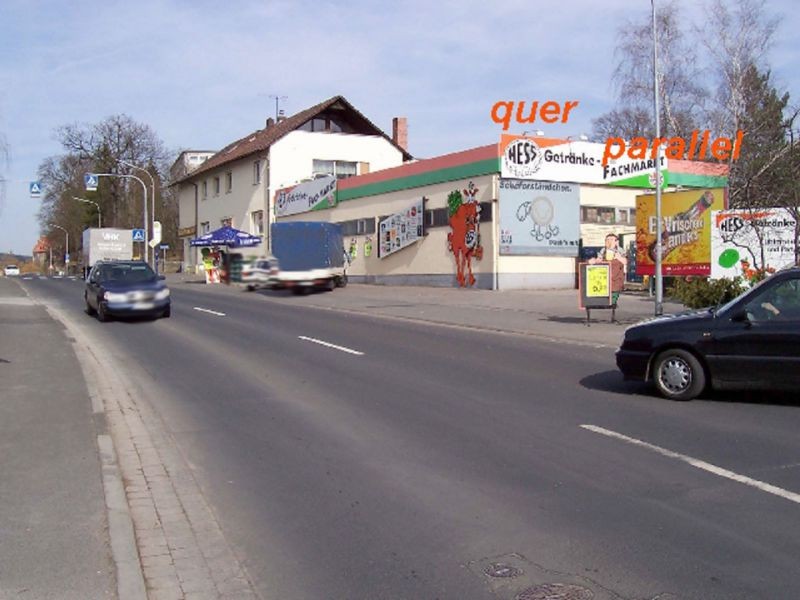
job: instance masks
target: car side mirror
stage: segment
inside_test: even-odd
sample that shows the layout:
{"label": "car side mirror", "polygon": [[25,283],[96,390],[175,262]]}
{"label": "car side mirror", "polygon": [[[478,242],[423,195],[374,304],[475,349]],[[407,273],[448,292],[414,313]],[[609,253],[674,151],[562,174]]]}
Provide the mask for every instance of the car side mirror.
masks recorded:
{"label": "car side mirror", "polygon": [[732,322],[743,323],[749,323],[750,321],[749,317],[745,309],[740,309],[731,315],[730,319]]}

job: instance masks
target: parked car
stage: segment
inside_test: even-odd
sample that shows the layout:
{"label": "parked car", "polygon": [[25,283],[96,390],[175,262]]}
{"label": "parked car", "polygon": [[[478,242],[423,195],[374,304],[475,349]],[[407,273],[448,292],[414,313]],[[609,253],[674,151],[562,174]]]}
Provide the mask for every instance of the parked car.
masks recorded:
{"label": "parked car", "polygon": [[262,287],[269,288],[275,288],[280,287],[280,281],[279,276],[280,270],[278,261],[275,257],[269,256],[257,258],[242,266],[241,279],[248,291],[252,291]]}
{"label": "parked car", "polygon": [[709,386],[716,388],[800,389],[800,268],[794,267],[778,272],[723,306],[660,317],[629,327],[626,331],[620,348],[616,354],[616,362],[626,379],[652,381],[662,396],[677,400],[688,400],[696,397]]}
{"label": "parked car", "polygon": [[164,281],[164,276],[159,276],[144,261],[102,261],[95,264],[88,276],[85,286],[85,302],[87,315],[96,315],[99,321],[103,322],[114,316],[136,316],[169,317],[171,312],[170,291]]}
{"label": "parked car", "polygon": [[18,266],[14,265],[8,265],[4,267],[4,275],[7,277],[16,276],[20,276],[20,271]]}

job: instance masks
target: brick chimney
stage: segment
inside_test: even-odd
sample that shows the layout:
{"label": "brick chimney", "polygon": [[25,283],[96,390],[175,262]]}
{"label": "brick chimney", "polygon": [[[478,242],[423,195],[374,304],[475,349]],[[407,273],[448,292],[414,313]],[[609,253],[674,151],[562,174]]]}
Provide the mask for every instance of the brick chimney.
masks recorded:
{"label": "brick chimney", "polygon": [[398,146],[407,151],[408,146],[407,117],[394,117],[392,121],[392,139]]}

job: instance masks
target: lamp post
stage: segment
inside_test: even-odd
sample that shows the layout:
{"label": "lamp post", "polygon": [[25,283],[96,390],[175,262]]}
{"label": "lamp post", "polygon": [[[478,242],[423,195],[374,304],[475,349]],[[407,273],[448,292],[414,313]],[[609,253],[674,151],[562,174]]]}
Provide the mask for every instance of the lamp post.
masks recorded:
{"label": "lamp post", "polygon": [[[655,304],[654,308],[655,316],[663,315],[663,289],[662,266],[662,191],[661,168],[661,147],[659,143],[655,165],[656,209],[655,287]],[[652,14],[653,46],[654,107],[655,125],[655,138],[660,139],[660,119],[658,73],[657,30],[655,0],[651,0]]]}
{"label": "lamp post", "polygon": [[144,195],[143,210],[144,232],[144,261],[149,263],[148,244],[148,216],[147,193],[147,187],[143,180],[133,175],[128,174],[108,173],[91,173],[86,176],[92,175],[96,177],[114,177],[134,179],[142,185]]}
{"label": "lamp post", "polygon": [[84,203],[89,203],[93,204],[97,207],[98,215],[98,228],[102,228],[101,221],[101,211],[100,207],[98,203],[92,200],[77,197],[73,197],[74,200]]}
{"label": "lamp post", "polygon": [[69,234],[66,228],[60,226],[55,224],[51,224],[51,226],[60,229],[65,232],[66,237],[65,258],[65,271],[68,276],[69,272]]}
{"label": "lamp post", "polygon": [[[146,169],[125,161],[121,159],[117,159],[119,163],[134,169],[144,172],[150,180],[151,184],[151,209],[150,211],[151,225],[153,232],[153,236],[155,236],[155,227],[154,223],[156,219],[155,210],[155,182],[150,172]],[[153,249],[154,259],[157,250]]]}

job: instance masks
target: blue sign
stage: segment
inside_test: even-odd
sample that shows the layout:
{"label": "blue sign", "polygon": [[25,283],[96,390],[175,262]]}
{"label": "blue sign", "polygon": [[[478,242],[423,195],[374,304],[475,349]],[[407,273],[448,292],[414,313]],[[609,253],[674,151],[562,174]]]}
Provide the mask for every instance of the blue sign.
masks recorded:
{"label": "blue sign", "polygon": [[41,197],[42,189],[42,185],[40,181],[33,181],[35,182],[30,182],[29,187],[30,196],[33,198],[37,198]]}
{"label": "blue sign", "polygon": [[545,256],[578,256],[580,233],[580,205],[578,184],[501,178],[499,187],[500,255]]}
{"label": "blue sign", "polygon": [[95,174],[89,173],[84,176],[85,187],[86,191],[96,191],[98,186],[98,176]]}
{"label": "blue sign", "polygon": [[143,229],[134,229],[132,230],[133,240],[135,242],[144,242],[145,240],[145,230]]}

